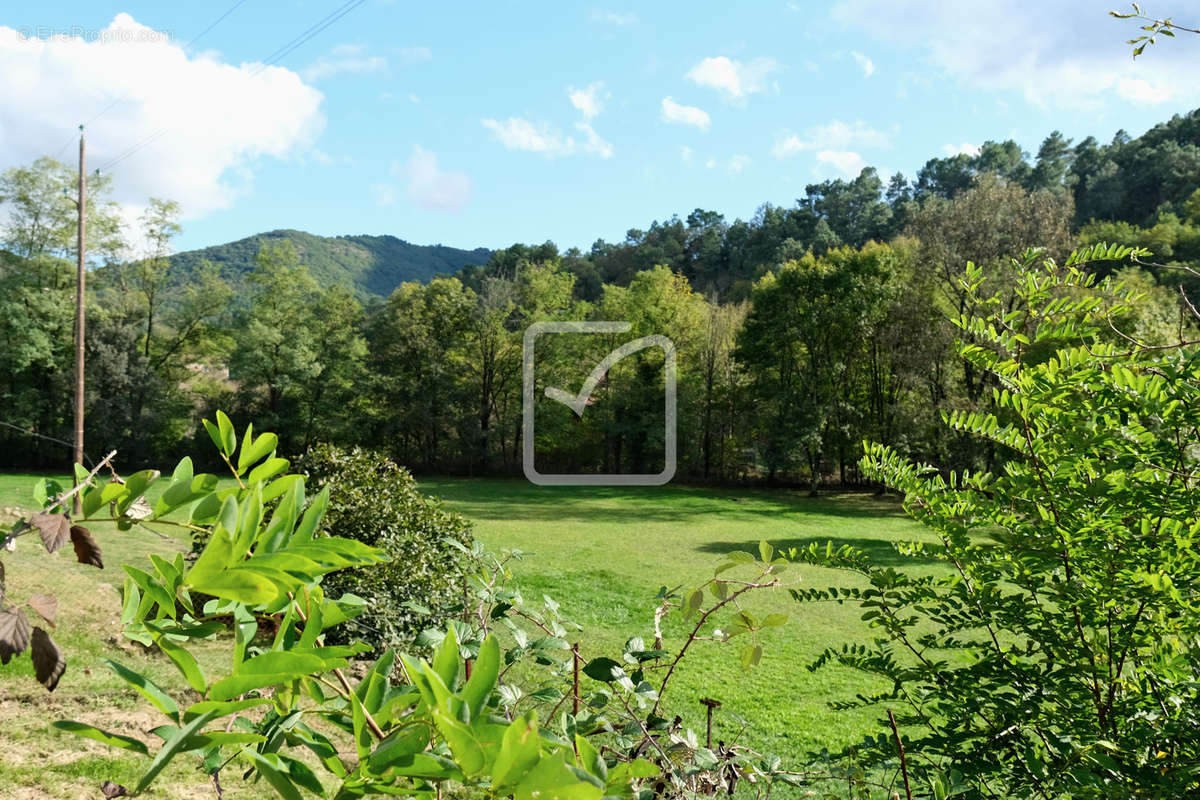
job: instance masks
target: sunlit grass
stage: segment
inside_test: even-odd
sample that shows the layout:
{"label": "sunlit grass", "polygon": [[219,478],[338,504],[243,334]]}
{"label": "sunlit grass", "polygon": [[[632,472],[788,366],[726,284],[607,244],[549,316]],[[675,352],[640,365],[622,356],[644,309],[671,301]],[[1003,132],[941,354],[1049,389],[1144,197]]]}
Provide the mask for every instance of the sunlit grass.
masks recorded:
{"label": "sunlit grass", "polygon": [[[811,498],[795,492],[670,486],[657,488],[539,487],[520,480],[423,480],[420,486],[475,522],[475,535],[491,548],[520,548],[527,556],[513,567],[526,597],[546,593],[561,604],[563,615],[585,626],[579,637],[585,658],[616,654],[630,636],[651,640],[656,591],[662,586],[695,586],[706,580],[730,549],[756,550],[760,539],[782,548],[832,541],[866,550],[877,564],[900,564],[916,574],[935,569],[932,563],[898,556],[891,542],[929,539],[923,528],[906,517],[895,500],[862,494],[840,494]],[[723,704],[714,722],[714,739],[734,740],[788,759],[825,748],[835,750],[876,732],[874,710],[836,711],[827,705],[831,699],[847,700],[887,688],[860,673],[834,666],[812,673],[805,667],[827,647],[868,640],[870,633],[855,605],[831,603],[798,604],[783,590],[767,590],[748,603],[753,610],[779,610],[791,616],[786,626],[765,633],[763,664],[747,673],[741,668],[736,644],[698,643],[690,653],[668,693],[668,710],[682,715],[699,732],[703,724],[702,697],[713,697]],[[805,587],[861,585],[856,575],[816,567],[792,566],[783,576]],[[682,642],[683,625],[677,616],[667,628],[667,648]]]}

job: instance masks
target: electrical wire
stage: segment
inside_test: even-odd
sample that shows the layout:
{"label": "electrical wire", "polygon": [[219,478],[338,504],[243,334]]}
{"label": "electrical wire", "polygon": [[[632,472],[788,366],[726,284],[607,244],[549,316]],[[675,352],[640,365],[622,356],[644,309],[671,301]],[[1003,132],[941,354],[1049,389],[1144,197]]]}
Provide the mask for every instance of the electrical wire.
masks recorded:
{"label": "electrical wire", "polygon": [[[4,421],[0,420],[0,426],[8,428],[30,436],[42,439],[63,445],[69,448],[74,448],[74,444],[57,438],[38,433]],[[90,465],[94,465],[93,460],[84,452],[83,456],[85,461]]]}

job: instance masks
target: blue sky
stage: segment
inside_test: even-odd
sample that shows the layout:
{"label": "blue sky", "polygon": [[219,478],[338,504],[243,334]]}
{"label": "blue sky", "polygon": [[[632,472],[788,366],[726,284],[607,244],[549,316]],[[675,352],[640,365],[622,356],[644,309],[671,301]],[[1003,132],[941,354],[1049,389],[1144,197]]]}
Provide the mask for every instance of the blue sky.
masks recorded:
{"label": "blue sky", "polygon": [[[794,2],[589,4],[528,2],[426,3],[368,0],[268,68],[262,60],[343,5],[339,0],[288,2],[246,0],[196,42],[186,44],[234,5],[234,0],[199,3],[46,1],[0,11],[0,170],[46,154],[72,158],[74,125],[88,120],[89,167],[104,166],[131,221],[150,195],[177,198],[186,212],[179,249],[205,246],[284,226],[322,234],[392,234],[413,242],[492,247],[551,239],[564,248],[623,238],[625,230],[700,207],[747,219],[763,201],[790,206],[811,181],[856,175],[863,164],[912,176],[927,158],[1011,137],[1032,153],[1050,130],[1108,140],[1121,127],[1135,136],[1157,122],[1200,105],[1200,37],[1168,39],[1134,61],[1125,42],[1137,29],[1107,16],[1117,2],[991,2],[985,10],[946,0],[841,0],[832,4]],[[1195,3],[1146,1],[1146,12],[1200,25]]]}

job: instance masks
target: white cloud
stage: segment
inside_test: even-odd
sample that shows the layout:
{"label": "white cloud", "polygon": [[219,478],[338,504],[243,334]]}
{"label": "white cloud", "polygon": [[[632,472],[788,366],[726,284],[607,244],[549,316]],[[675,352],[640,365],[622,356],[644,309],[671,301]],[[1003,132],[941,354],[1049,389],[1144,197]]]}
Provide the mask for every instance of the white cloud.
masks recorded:
{"label": "white cloud", "polygon": [[408,46],[399,48],[398,52],[402,60],[408,63],[412,63],[431,60],[433,56],[432,49],[428,46],[420,45],[418,46]]}
{"label": "white cloud", "polygon": [[871,59],[859,52],[855,51],[851,51],[851,55],[863,71],[865,78],[869,78],[875,71],[875,67]]}
{"label": "white cloud", "polygon": [[1125,99],[1138,104],[1147,105],[1152,105],[1166,102],[1172,98],[1173,93],[1170,87],[1162,84],[1153,84],[1141,78],[1122,78],[1117,82],[1116,89],[1117,93]]}
{"label": "white cloud", "polygon": [[694,162],[694,152],[688,145],[682,145],[680,148],[680,157],[685,166],[691,166]]}
{"label": "white cloud", "polygon": [[664,122],[691,125],[703,130],[708,130],[711,121],[709,114],[700,108],[677,103],[669,96],[661,100],[661,115]]}
{"label": "white cloud", "polygon": [[594,82],[582,91],[569,86],[567,94],[572,106],[581,113],[584,119],[574,124],[575,129],[584,135],[582,139],[563,134],[555,127],[545,122],[535,123],[524,118],[512,117],[502,121],[492,118],[483,118],[482,123],[485,128],[489,129],[506,149],[539,153],[548,158],[552,158],[580,153],[598,156],[607,160],[615,154],[611,143],[601,138],[592,125],[590,121],[602,111],[601,92],[607,97],[602,82]]}
{"label": "white cloud", "polygon": [[748,95],[764,91],[767,87],[766,77],[780,67],[777,62],[770,58],[756,58],[748,62],[736,61],[723,56],[705,58],[697,64],[686,74],[687,78],[697,84],[719,90],[729,101],[741,101]]}
{"label": "white cloud", "polygon": [[861,120],[849,125],[837,119],[828,124],[810,128],[804,137],[786,131],[778,137],[772,149],[772,154],[777,158],[791,157],[808,150],[823,150],[827,151],[844,150],[851,146],[882,148],[890,147],[890,139],[887,134],[871,127]]}
{"label": "white cloud", "polygon": [[634,13],[620,13],[596,10],[592,12],[591,19],[595,22],[602,22],[618,26],[629,26],[637,24],[639,20],[638,16]]}
{"label": "white cloud", "polygon": [[[150,195],[177,199],[188,219],[231,206],[237,196],[252,187],[256,161],[262,157],[289,158],[306,155],[323,127],[322,94],[290,69],[248,63],[237,66],[221,62],[215,53],[189,54],[169,37],[144,26],[123,12],[115,17],[102,35],[86,42],[82,38],[24,39],[12,28],[0,27],[0,74],[5,88],[0,94],[0,169],[32,161],[73,136],[74,120],[92,120],[87,128],[89,167],[102,167],[130,151],[130,156],[112,166],[115,200],[125,205],[142,204]],[[96,118],[114,99],[118,101]]]}
{"label": "white cloud", "polygon": [[846,177],[850,178],[857,177],[863,168],[867,166],[865,160],[857,152],[849,151],[824,150],[817,153],[816,157],[819,164],[826,164],[832,166]]}
{"label": "white cloud", "polygon": [[584,89],[568,88],[568,97],[573,106],[583,114],[585,120],[590,120],[599,114],[603,109],[603,100],[610,95],[605,91],[603,82],[598,81],[590,84]]}
{"label": "white cloud", "polygon": [[585,134],[585,139],[578,147],[580,152],[596,155],[605,159],[611,158],[614,153],[613,146],[598,135],[588,122],[580,122],[575,125],[576,129]]}
{"label": "white cloud", "polygon": [[556,131],[546,124],[536,125],[524,118],[509,118],[503,121],[489,118],[482,121],[483,126],[491,131],[506,149],[540,153],[550,157],[568,155],[573,149],[573,142],[569,137],[565,139]]}
{"label": "white cloud", "polygon": [[372,190],[377,204],[384,207],[395,205],[398,198],[397,190],[395,186],[391,184],[374,184]]}
{"label": "white cloud", "polygon": [[[1016,0],[998,0],[987,4],[957,2],[953,0],[840,0],[830,13],[849,30],[921,55],[925,73],[947,76],[972,89],[1017,92],[1036,107],[1099,111],[1111,102],[1156,103],[1169,99],[1166,87],[1172,87],[1170,99],[1192,106],[1200,103],[1200,82],[1179,80],[1181,75],[1195,75],[1200,69],[1200,49],[1175,45],[1170,41],[1161,42],[1135,61],[1123,41],[1137,32],[1136,27],[1112,19],[1103,10],[1081,11],[1079,3],[1057,2],[1030,5]],[[1154,11],[1155,16],[1183,18],[1192,11],[1183,0],[1164,0]],[[954,31],[951,36],[929,36],[930,31]]]}
{"label": "white cloud", "polygon": [[735,154],[731,158],[726,167],[727,171],[733,175],[741,173],[745,168],[751,164],[751,160],[749,156],[742,154]]}
{"label": "white cloud", "polygon": [[503,121],[488,118],[482,121],[483,126],[491,131],[506,149],[539,153],[549,158],[572,155],[578,153],[594,154],[606,159],[613,156],[612,145],[598,136],[590,124],[581,121],[575,127],[586,135],[582,143],[568,135],[564,136],[560,131],[545,123],[535,124],[523,118],[509,118]]}
{"label": "white cloud", "polygon": [[440,168],[435,154],[417,145],[405,164],[393,163],[392,176],[407,183],[406,192],[410,202],[427,210],[455,213],[460,212],[469,200],[472,188],[470,179],[465,173],[445,171]]}
{"label": "white cloud", "polygon": [[727,161],[723,162],[714,157],[709,157],[705,162],[705,167],[709,169],[723,168],[730,176],[739,174],[748,166],[753,162],[748,155],[740,154],[735,154]]}
{"label": "white cloud", "polygon": [[942,146],[942,152],[949,156],[954,156],[960,154],[964,154],[970,156],[977,156],[981,149],[976,145],[966,142],[957,145],[947,144]]}
{"label": "white cloud", "polygon": [[358,45],[345,44],[337,46],[302,70],[301,75],[308,81],[318,81],[342,73],[367,73],[380,71],[386,68],[387,62],[383,57],[366,55],[363,48]]}

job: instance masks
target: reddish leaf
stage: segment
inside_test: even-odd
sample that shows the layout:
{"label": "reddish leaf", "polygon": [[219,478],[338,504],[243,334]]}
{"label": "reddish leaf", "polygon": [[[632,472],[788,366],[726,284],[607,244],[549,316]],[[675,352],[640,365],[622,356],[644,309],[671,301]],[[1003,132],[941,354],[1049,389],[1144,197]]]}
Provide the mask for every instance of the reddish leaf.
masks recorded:
{"label": "reddish leaf", "polygon": [[5,570],[3,561],[0,561],[0,601],[3,601],[6,595],[6,583]]}
{"label": "reddish leaf", "polygon": [[55,626],[57,607],[57,602],[55,596],[48,594],[34,594],[28,600],[28,605],[44,619],[49,624],[53,627]]}
{"label": "reddish leaf", "polygon": [[86,528],[77,525],[70,527],[70,536],[79,563],[90,564],[102,569],[103,565],[100,548]]}
{"label": "reddish leaf", "polygon": [[65,544],[70,534],[70,523],[65,514],[51,514],[39,513],[31,516],[29,520],[30,524],[38,529],[47,551],[53,553]]}
{"label": "reddish leaf", "polygon": [[0,609],[0,664],[8,664],[12,656],[22,653],[29,644],[30,634],[30,625],[23,612],[16,608]]}
{"label": "reddish leaf", "polygon": [[47,633],[40,627],[34,627],[32,634],[31,656],[35,671],[36,678],[50,691],[54,690],[65,670],[66,664],[61,652]]}
{"label": "reddish leaf", "polygon": [[128,796],[128,790],[122,785],[106,780],[101,785],[101,790],[104,796],[108,800],[115,798],[124,797]]}

